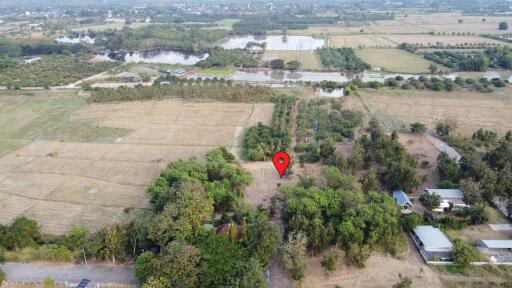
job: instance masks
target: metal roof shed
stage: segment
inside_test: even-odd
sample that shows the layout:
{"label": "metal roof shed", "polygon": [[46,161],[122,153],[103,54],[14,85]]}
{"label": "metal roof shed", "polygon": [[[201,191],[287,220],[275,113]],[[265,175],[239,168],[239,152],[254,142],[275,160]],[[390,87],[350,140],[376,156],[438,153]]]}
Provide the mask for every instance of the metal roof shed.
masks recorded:
{"label": "metal roof shed", "polygon": [[413,205],[408,196],[401,190],[396,190],[394,191],[393,192],[393,198],[398,205],[409,204],[412,206]]}
{"label": "metal roof shed", "polygon": [[425,189],[425,192],[429,194],[435,194],[439,195],[442,199],[462,199],[464,196],[463,192],[461,190],[457,189]]}
{"label": "metal roof shed", "polygon": [[478,247],[490,249],[512,249],[512,240],[478,240],[477,245]]}
{"label": "metal roof shed", "polygon": [[451,251],[453,246],[449,239],[448,239],[440,229],[430,226],[418,226],[412,230],[415,234],[425,250],[429,252],[437,251],[442,252],[447,251]]}

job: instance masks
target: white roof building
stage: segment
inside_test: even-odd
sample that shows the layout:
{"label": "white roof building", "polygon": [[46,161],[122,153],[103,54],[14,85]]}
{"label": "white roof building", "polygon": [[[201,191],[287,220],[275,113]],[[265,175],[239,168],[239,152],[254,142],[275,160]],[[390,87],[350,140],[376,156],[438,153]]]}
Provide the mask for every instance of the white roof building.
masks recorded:
{"label": "white roof building", "polygon": [[414,242],[425,261],[430,261],[436,258],[441,261],[447,261],[451,260],[451,253],[453,245],[450,241],[441,230],[432,226],[418,226],[410,232],[413,242]]}
{"label": "white roof building", "polygon": [[435,194],[440,196],[441,203],[438,208],[433,209],[433,211],[438,212],[442,212],[446,209],[452,206],[454,210],[468,208],[469,206],[464,203],[464,194],[461,190],[457,189],[425,189],[423,194],[428,194],[430,195]]}

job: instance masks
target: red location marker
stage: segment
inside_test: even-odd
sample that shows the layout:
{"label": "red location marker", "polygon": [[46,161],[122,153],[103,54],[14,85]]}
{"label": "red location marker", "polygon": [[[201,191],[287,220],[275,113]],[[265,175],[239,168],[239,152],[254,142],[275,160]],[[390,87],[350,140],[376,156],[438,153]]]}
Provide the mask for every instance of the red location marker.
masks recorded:
{"label": "red location marker", "polygon": [[280,151],[276,153],[275,153],[272,159],[274,165],[278,172],[281,177],[282,178],[287,167],[288,167],[290,158],[288,154],[284,152]]}

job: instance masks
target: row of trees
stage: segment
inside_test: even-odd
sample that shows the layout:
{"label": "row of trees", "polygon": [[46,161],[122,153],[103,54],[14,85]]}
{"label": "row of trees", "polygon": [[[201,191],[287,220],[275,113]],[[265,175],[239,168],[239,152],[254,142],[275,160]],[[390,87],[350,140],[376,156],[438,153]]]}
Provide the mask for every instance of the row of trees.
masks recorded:
{"label": "row of trees", "polygon": [[177,83],[171,83],[167,85],[163,85],[145,86],[139,85],[133,88],[124,87],[120,87],[116,89],[108,88],[96,88],[92,89],[89,101],[93,103],[105,103],[131,101],[158,100],[172,98],[180,98],[186,100],[221,101],[234,102],[255,102],[268,101],[273,95],[272,89],[265,86],[256,86],[237,84],[233,84],[227,81],[197,80],[190,79],[190,81],[184,80]]}
{"label": "row of trees", "polygon": [[291,116],[293,112],[296,99],[293,97],[280,95],[272,98],[272,100],[275,104],[271,126],[269,126],[259,123],[255,126],[248,129],[244,136],[242,147],[244,156],[251,161],[264,161],[271,158],[274,153],[278,151],[286,151],[290,148],[291,140],[290,130],[291,128]]}

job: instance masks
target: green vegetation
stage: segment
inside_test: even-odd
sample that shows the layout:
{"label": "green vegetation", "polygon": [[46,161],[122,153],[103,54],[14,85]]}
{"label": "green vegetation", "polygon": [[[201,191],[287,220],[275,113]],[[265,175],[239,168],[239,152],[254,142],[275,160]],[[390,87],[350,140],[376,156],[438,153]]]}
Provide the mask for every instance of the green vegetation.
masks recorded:
{"label": "green vegetation", "polygon": [[[363,117],[362,113],[353,110],[331,109],[326,107],[327,102],[323,100],[317,101],[300,101],[298,110],[296,134],[297,144],[294,150],[299,153],[304,153],[300,157],[301,162],[313,163],[319,161],[323,156],[324,160],[332,157],[334,152],[331,148],[335,144],[332,142],[340,142],[346,139],[354,139],[354,128],[361,124]],[[339,100],[332,100],[334,104]]]}
{"label": "green vegetation", "polygon": [[121,30],[110,30],[96,33],[96,45],[103,46],[111,51],[124,50],[132,51],[135,50],[149,50],[158,48],[163,49],[175,49],[187,51],[205,51],[210,49],[215,42],[228,35],[228,31],[221,29],[212,29],[186,28],[182,26],[174,25],[152,25],[133,29],[126,27]]}
{"label": "green vegetation", "polygon": [[249,53],[244,49],[235,49],[225,50],[221,48],[217,48],[210,53],[207,59],[201,61],[196,64],[202,68],[219,67],[235,67],[250,68],[254,68],[258,66],[258,61],[253,55]]}
{"label": "green vegetation", "polygon": [[21,64],[7,67],[0,70],[0,86],[6,86],[12,89],[18,89],[21,87],[40,87],[59,86],[68,84],[89,76],[94,75],[112,68],[118,65],[116,62],[103,62],[93,63],[89,61],[91,56],[87,55],[80,56],[70,55],[48,55],[42,57],[42,60],[29,64]]}
{"label": "green vegetation", "polygon": [[229,69],[204,69],[202,70],[201,70],[196,74],[201,75],[205,75],[210,76],[214,75],[229,76],[235,73],[235,70]]}
{"label": "green vegetation", "polygon": [[258,14],[245,17],[240,21],[233,24],[233,30],[235,34],[242,35],[265,35],[267,31],[274,30],[303,29],[307,29],[310,24],[333,24],[337,23],[339,17],[319,17],[313,14],[303,15],[306,17],[301,17],[288,13],[283,14],[279,13],[278,14],[268,15],[264,15]]}
{"label": "green vegetation", "polygon": [[[177,97],[184,99],[212,100],[232,102],[248,102],[257,101],[255,102],[267,101],[273,96],[271,88],[263,86],[251,86],[236,84],[216,79],[212,81],[208,79],[201,81],[197,81],[187,82],[186,79],[178,84],[146,86],[138,86],[134,88],[121,87],[116,89],[106,88],[97,88],[92,91],[89,101],[93,103],[105,103],[131,101],[156,100]],[[191,85],[184,85],[189,82]]]}
{"label": "green vegetation", "polygon": [[241,20],[239,19],[224,19],[222,20],[216,21],[213,23],[221,27],[218,28],[220,28],[228,30],[233,30],[233,25]]}
{"label": "green vegetation", "polygon": [[325,68],[340,70],[359,71],[371,68],[370,66],[357,57],[357,56],[353,48],[321,48],[316,50],[320,58],[320,61]]}
{"label": "green vegetation", "polygon": [[489,58],[479,52],[469,52],[465,53],[461,52],[454,52],[443,50],[444,51],[425,52],[423,54],[425,58],[432,61],[457,71],[487,71],[489,64]]}
{"label": "green vegetation", "polygon": [[242,147],[244,156],[251,161],[264,161],[272,157],[273,154],[278,151],[286,151],[290,148],[291,140],[290,130],[291,128],[291,116],[294,109],[296,98],[289,96],[275,96],[272,100],[275,104],[271,127],[259,123],[254,127],[250,127],[245,134]]}

